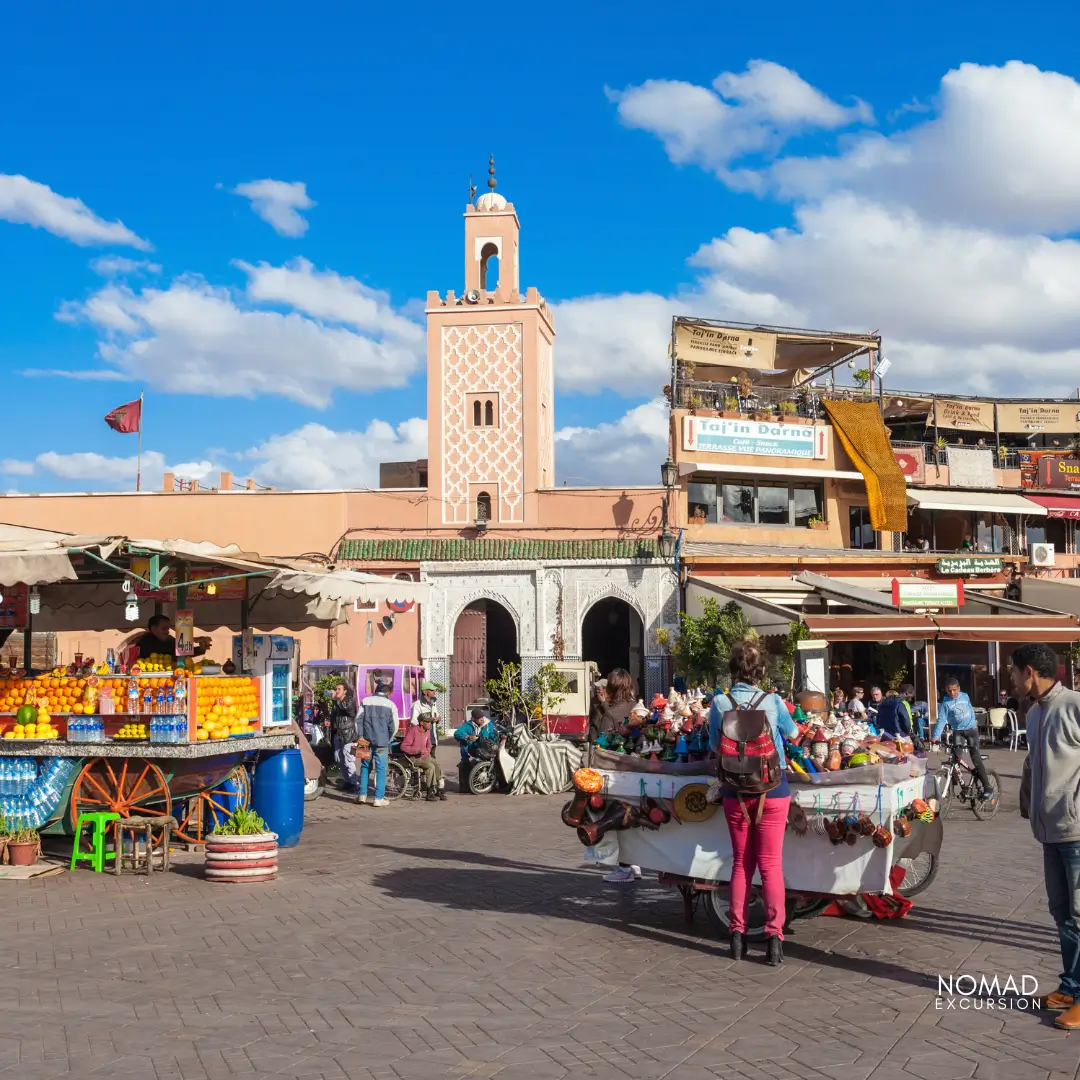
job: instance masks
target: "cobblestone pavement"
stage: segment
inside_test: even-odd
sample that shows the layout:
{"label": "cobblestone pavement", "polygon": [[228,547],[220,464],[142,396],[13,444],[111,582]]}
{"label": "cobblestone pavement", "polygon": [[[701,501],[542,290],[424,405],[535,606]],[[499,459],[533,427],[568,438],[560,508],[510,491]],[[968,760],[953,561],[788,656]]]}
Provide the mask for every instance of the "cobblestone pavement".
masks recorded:
{"label": "cobblestone pavement", "polygon": [[557,817],[561,799],[453,796],[446,804],[362,808],[331,794],[312,805],[302,844],[281,856],[281,878],[268,886],[215,886],[201,880],[195,858],[150,881],[82,872],[24,883],[2,883],[5,915],[0,932],[5,977],[0,984],[0,1074],[31,1080],[55,1077],[180,1080],[256,1077],[394,1080],[428,1077],[576,1080],[580,1078],[904,1080],[1036,1080],[1077,1076],[1080,1045],[1037,1014],[940,1011],[935,1006],[937,972],[1036,974],[1045,990],[1055,988],[1059,961],[1042,891],[1040,854],[1014,805],[1022,756],[996,750],[993,763],[1006,780],[1010,801],[992,824],[979,823],[967,811],[949,819],[938,880],[903,923],[870,924],[830,917],[797,923],[779,971],[755,961],[733,966],[703,919],[687,928],[677,895],[650,882],[611,887],[580,863],[581,847]]}

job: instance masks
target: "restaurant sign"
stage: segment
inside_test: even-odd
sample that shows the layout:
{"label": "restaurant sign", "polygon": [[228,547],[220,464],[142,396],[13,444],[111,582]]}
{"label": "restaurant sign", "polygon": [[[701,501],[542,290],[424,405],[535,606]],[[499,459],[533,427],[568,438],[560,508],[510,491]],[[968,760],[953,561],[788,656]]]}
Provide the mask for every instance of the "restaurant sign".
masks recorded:
{"label": "restaurant sign", "polygon": [[1046,488],[1075,490],[1080,489],[1080,458],[1069,456],[1044,455],[1039,459],[1037,468],[1038,486]]}
{"label": "restaurant sign", "polygon": [[927,417],[926,428],[930,427],[987,432],[995,432],[994,411],[994,404],[990,402],[937,398]]}
{"label": "restaurant sign", "polygon": [[1003,570],[1003,559],[996,556],[946,556],[938,559],[936,565],[937,572],[942,575],[963,577],[1000,574]]}
{"label": "restaurant sign", "polygon": [[903,610],[922,610],[960,607],[963,603],[963,581],[949,582],[902,583],[894,578],[892,585],[893,604]]}
{"label": "restaurant sign", "polygon": [[683,447],[685,451],[824,460],[827,456],[829,427],[688,416],[683,419]]}

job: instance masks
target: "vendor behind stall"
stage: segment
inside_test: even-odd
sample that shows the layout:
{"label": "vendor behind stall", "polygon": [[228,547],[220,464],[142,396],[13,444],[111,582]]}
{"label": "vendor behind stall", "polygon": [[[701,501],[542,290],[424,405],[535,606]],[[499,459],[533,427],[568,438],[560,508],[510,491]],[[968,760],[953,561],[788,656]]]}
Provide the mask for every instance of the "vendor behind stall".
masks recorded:
{"label": "vendor behind stall", "polygon": [[[137,650],[136,659],[145,659],[153,655],[176,656],[176,640],[171,634],[172,624],[168,617],[163,615],[154,615],[149,619],[146,631],[129,643],[131,647]],[[195,638],[194,647],[194,655],[203,655],[211,645],[211,640],[207,635]]]}

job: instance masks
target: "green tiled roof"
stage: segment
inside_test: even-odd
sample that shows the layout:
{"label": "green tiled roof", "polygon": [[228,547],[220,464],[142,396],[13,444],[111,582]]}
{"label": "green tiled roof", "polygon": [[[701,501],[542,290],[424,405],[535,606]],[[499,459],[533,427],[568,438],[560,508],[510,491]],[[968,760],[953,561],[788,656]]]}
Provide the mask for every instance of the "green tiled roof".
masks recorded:
{"label": "green tiled roof", "polygon": [[335,557],[338,562],[365,563],[384,561],[393,562],[509,560],[545,561],[563,559],[644,559],[657,557],[657,544],[655,538],[615,540],[459,539],[345,539],[340,544]]}

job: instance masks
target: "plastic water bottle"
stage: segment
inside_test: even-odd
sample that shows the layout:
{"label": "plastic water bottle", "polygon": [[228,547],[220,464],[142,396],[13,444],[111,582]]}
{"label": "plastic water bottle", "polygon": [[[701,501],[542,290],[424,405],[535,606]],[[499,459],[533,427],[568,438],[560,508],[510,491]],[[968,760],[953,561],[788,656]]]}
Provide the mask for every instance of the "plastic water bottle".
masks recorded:
{"label": "plastic water bottle", "polygon": [[139,697],[137,684],[135,679],[130,679],[128,683],[127,704],[127,712],[132,715],[139,713]]}
{"label": "plastic water bottle", "polygon": [[159,689],[156,696],[155,707],[155,713],[159,715],[164,715],[167,713],[166,704],[166,697],[163,689]]}
{"label": "plastic water bottle", "polygon": [[143,712],[147,715],[153,715],[153,696],[152,691],[148,686],[144,691],[142,699]]}
{"label": "plastic water bottle", "polygon": [[10,759],[5,759],[0,760],[0,797],[11,795],[12,782]]}
{"label": "plastic water bottle", "polygon": [[106,664],[110,673],[115,675],[117,668],[116,658],[114,649],[108,648],[106,655]]}

